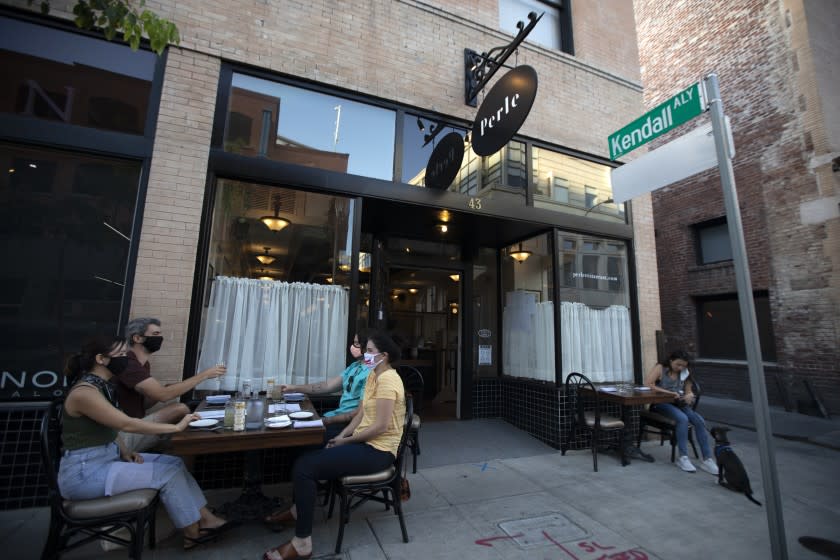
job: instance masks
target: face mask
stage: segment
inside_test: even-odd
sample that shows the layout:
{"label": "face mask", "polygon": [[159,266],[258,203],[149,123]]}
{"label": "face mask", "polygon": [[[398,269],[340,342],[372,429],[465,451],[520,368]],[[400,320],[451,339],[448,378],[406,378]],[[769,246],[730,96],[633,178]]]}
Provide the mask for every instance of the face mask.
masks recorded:
{"label": "face mask", "polygon": [[350,348],[350,352],[353,358],[356,359],[360,358],[362,355],[361,348],[351,344]]}
{"label": "face mask", "polygon": [[142,344],[150,353],[155,353],[161,348],[163,340],[163,336],[147,336],[145,340]]}
{"label": "face mask", "polygon": [[111,357],[109,363],[106,367],[110,370],[112,374],[117,375],[121,374],[125,370],[127,366],[128,360],[128,356],[120,356],[116,357]]}
{"label": "face mask", "polygon": [[364,353],[364,364],[371,369],[376,367],[382,360],[375,362],[375,357],[382,353]]}

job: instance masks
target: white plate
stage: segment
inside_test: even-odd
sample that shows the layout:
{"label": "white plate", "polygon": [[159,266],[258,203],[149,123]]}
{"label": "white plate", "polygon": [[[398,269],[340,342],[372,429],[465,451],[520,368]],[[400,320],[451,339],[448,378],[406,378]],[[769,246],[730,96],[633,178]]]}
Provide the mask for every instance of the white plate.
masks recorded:
{"label": "white plate", "polygon": [[283,396],[287,402],[300,402],[305,399],[305,395],[302,393],[288,393]]}
{"label": "white plate", "polygon": [[300,411],[298,412],[294,412],[288,415],[290,418],[298,420],[306,420],[312,418],[314,414],[308,411]]}
{"label": "white plate", "polygon": [[638,391],[650,391],[650,388],[646,386],[637,386],[634,388]]}
{"label": "white plate", "polygon": [[289,422],[291,421],[288,415],[279,415],[281,416],[276,416],[268,418],[264,421],[268,424],[269,423],[285,422]]}
{"label": "white plate", "polygon": [[200,419],[190,422],[189,425],[190,427],[199,428],[204,428],[216,426],[220,422],[215,419]]}
{"label": "white plate", "polygon": [[289,420],[286,420],[288,421],[280,422],[274,422],[266,423],[266,427],[269,428],[274,429],[285,428],[291,425],[293,421]]}
{"label": "white plate", "polygon": [[230,395],[212,395],[206,397],[207,403],[218,404],[226,403],[231,398]]}

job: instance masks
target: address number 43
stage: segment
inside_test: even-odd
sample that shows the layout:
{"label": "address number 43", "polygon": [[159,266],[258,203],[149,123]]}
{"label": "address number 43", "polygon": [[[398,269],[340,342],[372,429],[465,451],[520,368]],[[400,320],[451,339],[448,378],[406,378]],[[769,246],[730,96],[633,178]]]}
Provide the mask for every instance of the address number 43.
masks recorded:
{"label": "address number 43", "polygon": [[482,209],[482,202],[481,198],[475,197],[470,197],[468,200],[468,206],[469,208],[474,210],[478,210]]}

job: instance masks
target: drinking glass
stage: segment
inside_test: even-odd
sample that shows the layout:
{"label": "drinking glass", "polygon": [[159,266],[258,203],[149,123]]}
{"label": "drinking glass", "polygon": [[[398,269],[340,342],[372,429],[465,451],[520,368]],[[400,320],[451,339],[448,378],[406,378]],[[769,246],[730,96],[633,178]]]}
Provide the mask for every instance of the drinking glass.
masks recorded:
{"label": "drinking glass", "polygon": [[276,379],[273,377],[269,377],[265,379],[265,388],[267,397],[270,401],[274,399],[274,393],[276,385]]}
{"label": "drinking glass", "polygon": [[252,391],[252,379],[242,379],[242,392],[243,398],[247,399],[251,397]]}
{"label": "drinking glass", "polygon": [[[222,376],[214,378],[215,389],[212,393],[216,395],[221,394],[222,390]],[[221,360],[217,363],[217,367],[225,367],[226,365],[225,360]]]}

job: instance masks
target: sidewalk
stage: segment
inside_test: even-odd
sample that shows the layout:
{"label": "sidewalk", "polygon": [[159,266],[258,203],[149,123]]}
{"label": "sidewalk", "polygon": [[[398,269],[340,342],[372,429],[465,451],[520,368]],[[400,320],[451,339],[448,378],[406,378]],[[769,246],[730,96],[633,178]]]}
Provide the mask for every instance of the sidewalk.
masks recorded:
{"label": "sidewalk", "polygon": [[[599,472],[593,472],[591,450],[570,451],[564,456],[498,418],[467,421],[431,422],[423,426],[418,474],[409,474],[413,496],[404,506],[410,543],[402,543],[397,517],[377,504],[366,504],[353,513],[346,529],[342,555],[332,556],[337,532],[336,519],[326,520],[318,510],[313,534],[316,557],[368,560],[486,559],[639,560],[771,558],[766,508],[757,506],[741,495],[716,485],[716,478],[703,472],[684,473],[670,462],[670,448],[655,441],[643,442],[643,449],[655,457],[655,463],[634,462],[623,468],[614,453],[599,453]],[[840,451],[801,440],[773,438],[789,559],[818,560],[826,558],[804,549],[796,539],[806,535],[840,542],[840,490],[836,484]],[[214,544],[184,553],[179,535],[165,539],[155,550],[145,549],[144,560],[183,560],[260,559],[264,551],[291,538],[291,530],[273,534],[258,523],[247,523]],[[736,426],[748,424],[744,403],[719,402],[705,397],[698,410],[715,422],[732,424],[731,441],[750,476],[755,497],[764,503],[756,433]],[[0,544],[12,560],[38,559],[47,527],[48,510],[42,508],[0,513]],[[96,544],[64,556],[65,560],[117,560],[127,557],[124,551],[103,552]],[[786,435],[822,437],[820,423],[791,431],[787,427],[803,419],[773,416],[775,429]],[[218,505],[237,496],[238,490],[207,492],[211,505]],[[290,496],[288,485],[265,487],[266,494]]]}

